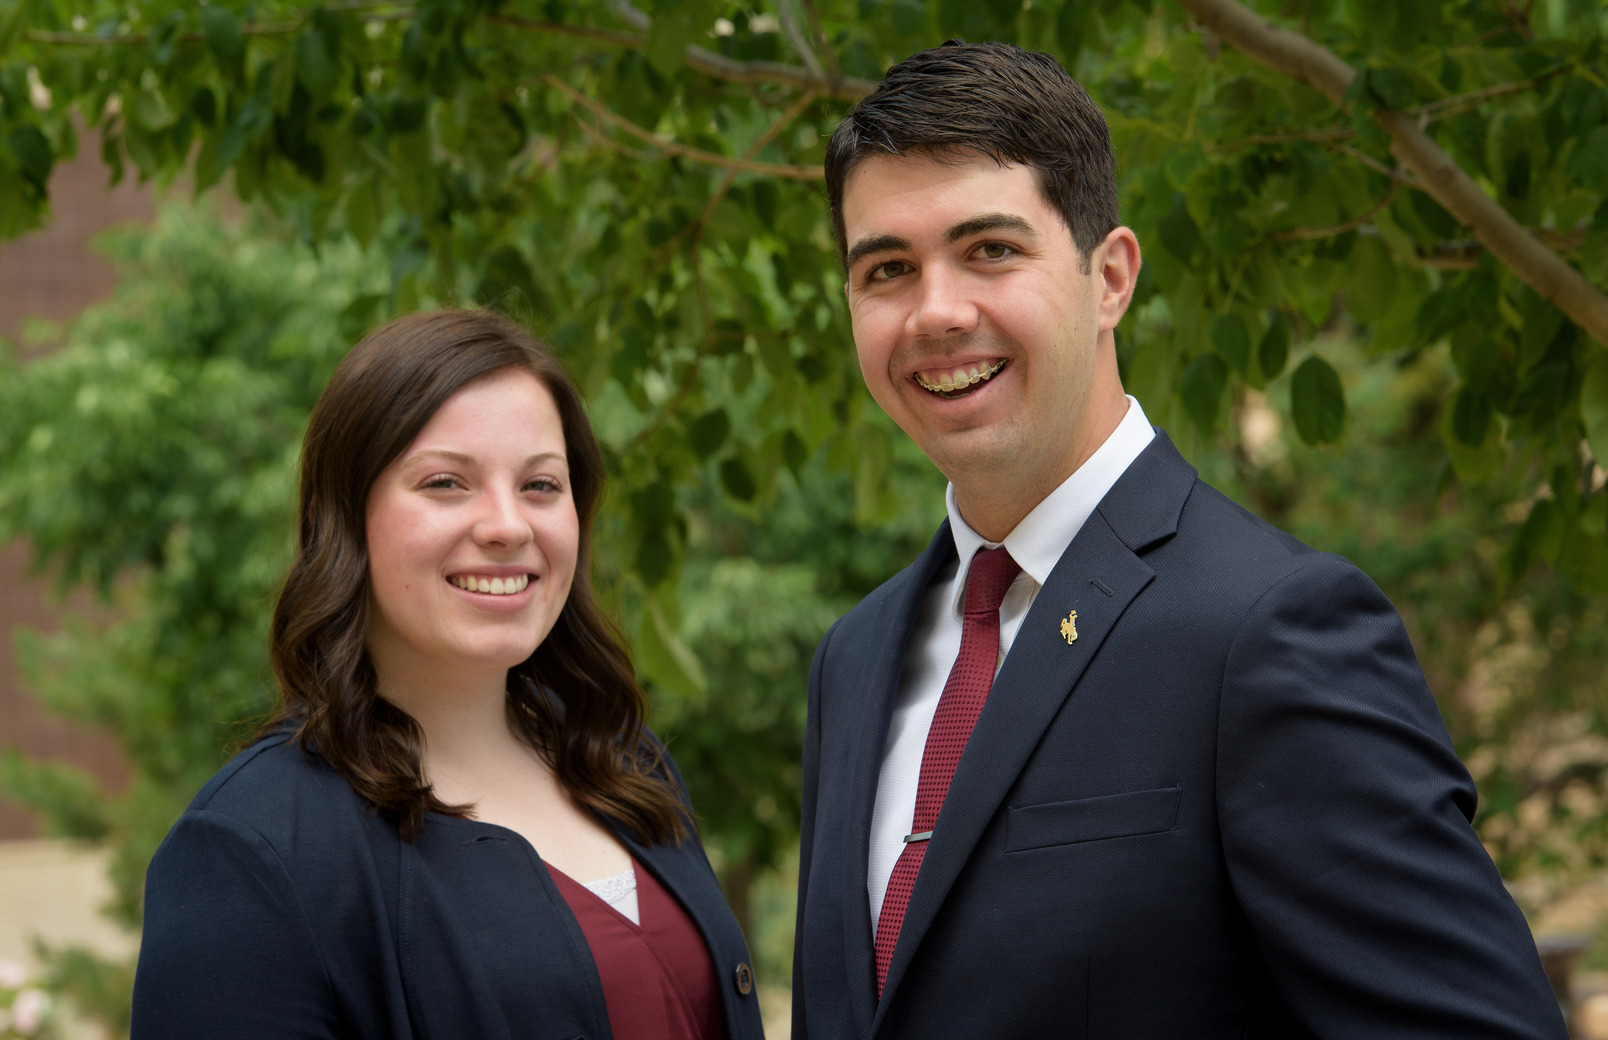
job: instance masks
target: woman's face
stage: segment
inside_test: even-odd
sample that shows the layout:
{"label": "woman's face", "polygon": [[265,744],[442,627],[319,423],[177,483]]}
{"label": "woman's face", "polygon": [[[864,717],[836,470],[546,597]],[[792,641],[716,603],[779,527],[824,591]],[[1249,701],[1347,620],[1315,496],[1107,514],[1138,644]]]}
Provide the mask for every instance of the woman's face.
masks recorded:
{"label": "woman's face", "polygon": [[561,420],[551,392],[528,371],[511,368],[494,372],[464,386],[443,404],[408,447],[379,475],[368,496],[366,522],[372,604],[367,643],[379,673],[401,679],[446,665],[466,681],[482,670],[493,674],[524,661],[550,631],[567,598],[575,572],[579,534]]}

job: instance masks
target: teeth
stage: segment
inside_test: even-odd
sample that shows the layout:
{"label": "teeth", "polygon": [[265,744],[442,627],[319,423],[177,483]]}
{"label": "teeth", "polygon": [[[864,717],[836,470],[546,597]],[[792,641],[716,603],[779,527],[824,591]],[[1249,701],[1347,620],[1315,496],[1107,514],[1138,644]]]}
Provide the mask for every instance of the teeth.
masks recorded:
{"label": "teeth", "polygon": [[522,591],[529,585],[530,575],[521,575],[504,579],[500,577],[486,578],[460,574],[449,579],[456,587],[469,591],[498,595],[510,595]]}
{"label": "teeth", "polygon": [[916,379],[923,388],[936,393],[949,393],[969,387],[979,382],[988,380],[1005,366],[1006,360],[1001,360],[985,367],[981,363],[975,364],[968,369],[956,369],[943,375],[940,382],[931,382],[921,374],[917,372]]}

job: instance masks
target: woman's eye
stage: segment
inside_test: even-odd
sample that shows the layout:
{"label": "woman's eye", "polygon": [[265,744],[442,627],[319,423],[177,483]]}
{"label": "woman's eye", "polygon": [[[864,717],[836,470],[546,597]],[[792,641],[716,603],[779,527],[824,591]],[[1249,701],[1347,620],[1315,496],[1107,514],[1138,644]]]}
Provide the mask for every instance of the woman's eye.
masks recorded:
{"label": "woman's eye", "polygon": [[548,477],[540,477],[527,482],[525,490],[544,492],[558,492],[562,490],[562,485],[555,479]]}
{"label": "woman's eye", "polygon": [[436,475],[427,479],[421,486],[426,489],[453,489],[460,485],[456,477],[448,475]]}

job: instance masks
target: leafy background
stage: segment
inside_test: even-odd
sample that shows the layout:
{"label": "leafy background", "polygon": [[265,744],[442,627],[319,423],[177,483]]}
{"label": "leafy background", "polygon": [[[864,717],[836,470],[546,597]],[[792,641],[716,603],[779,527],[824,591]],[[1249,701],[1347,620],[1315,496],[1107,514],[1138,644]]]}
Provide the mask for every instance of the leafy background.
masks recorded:
{"label": "leafy background", "polygon": [[[1608,607],[1608,367],[1599,315],[1608,312],[1608,11],[1588,0],[1469,3],[1298,0],[1254,9],[1286,33],[1259,51],[1226,2],[817,0],[608,2],[214,3],[0,0],[0,234],[18,235],[50,219],[49,172],[93,126],[110,176],[152,179],[202,201],[170,204],[156,228],[107,240],[124,274],[116,298],[82,317],[37,360],[8,359],[0,379],[0,536],[26,538],[63,589],[95,589],[114,609],[25,644],[29,683],[54,711],[112,732],[135,766],[133,786],[113,798],[81,774],[13,752],[0,759],[0,790],[38,811],[53,832],[113,848],[118,919],[137,929],[144,864],[183,805],[273,696],[262,632],[289,543],[293,461],[307,410],[344,348],[390,314],[443,303],[495,306],[530,324],[565,360],[587,392],[613,481],[598,537],[599,582],[627,628],[662,732],[690,780],[727,893],[750,930],[767,987],[785,987],[791,928],[786,876],[796,840],[804,680],[814,643],[831,620],[918,552],[940,517],[942,481],[862,390],[818,171],[826,138],[849,104],[895,60],[950,37],[1007,39],[1058,55],[1105,107],[1119,156],[1123,212],[1145,247],[1146,268],[1117,345],[1125,382],[1209,479],[1272,521],[1363,566],[1402,609],[1455,739],[1482,788],[1481,836],[1535,916],[1598,872],[1608,851],[1608,731],[1601,674]],[[51,950],[56,986],[116,1028],[126,1025],[130,965]],[[1438,145],[1512,227],[1455,217],[1402,145],[1401,118]],[[1282,73],[1277,47],[1320,46],[1355,72],[1339,95]],[[1514,234],[1562,264],[1577,284],[1512,259]],[[243,199],[243,218],[221,221],[205,202],[219,193]]]}

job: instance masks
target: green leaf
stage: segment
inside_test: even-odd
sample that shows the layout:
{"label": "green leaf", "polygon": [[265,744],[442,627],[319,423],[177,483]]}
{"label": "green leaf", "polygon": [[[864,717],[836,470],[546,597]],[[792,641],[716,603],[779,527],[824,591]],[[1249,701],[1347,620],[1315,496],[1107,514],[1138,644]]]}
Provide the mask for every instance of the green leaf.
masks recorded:
{"label": "green leaf", "polygon": [[1453,287],[1443,287],[1426,296],[1419,305],[1416,318],[1419,341],[1427,344],[1440,340],[1465,320],[1467,314],[1459,292]]}
{"label": "green leaf", "polygon": [[1360,321],[1375,322],[1387,312],[1397,290],[1399,280],[1396,262],[1390,250],[1378,236],[1362,236],[1358,240],[1350,258],[1350,275],[1347,282],[1349,309]]}
{"label": "green leaf", "polygon": [[1490,403],[1484,395],[1465,385],[1454,395],[1453,414],[1453,431],[1458,441],[1470,447],[1478,447],[1485,442],[1491,423],[1492,415]]}
{"label": "green leaf", "polygon": [[1289,343],[1289,327],[1287,317],[1280,311],[1274,311],[1271,316],[1269,326],[1258,347],[1258,362],[1263,380],[1271,380],[1281,374],[1287,362]]}
{"label": "green leaf", "polygon": [[169,105],[165,97],[154,88],[143,88],[134,92],[129,110],[134,121],[142,128],[152,131],[159,131],[172,126],[177,120],[177,115]]}
{"label": "green leaf", "polygon": [[695,30],[688,20],[679,15],[673,16],[661,16],[654,19],[649,29],[645,55],[655,71],[667,78],[672,76],[684,65],[686,47],[694,38]]}
{"label": "green leaf", "polygon": [[345,210],[347,231],[365,248],[370,244],[380,225],[381,213],[378,189],[373,179],[366,179],[353,185],[348,194]]}
{"label": "green leaf", "polygon": [[1416,102],[1416,90],[1411,72],[1392,66],[1373,66],[1368,69],[1367,87],[1375,99],[1386,108],[1398,111],[1411,107]]}
{"label": "green leaf", "polygon": [[1503,563],[1504,576],[1511,585],[1520,581],[1533,563],[1539,559],[1550,559],[1556,556],[1562,531],[1561,517],[1552,499],[1539,499],[1533,505],[1529,514],[1505,552]]}
{"label": "green leaf", "polygon": [[1094,13],[1094,5],[1076,0],[1068,0],[1061,4],[1056,16],[1056,38],[1063,54],[1069,58],[1076,56],[1084,45],[1089,32],[1089,24]]}
{"label": "green leaf", "polygon": [[688,699],[697,699],[708,687],[707,679],[697,658],[666,618],[665,613],[656,599],[649,599],[643,622],[639,627],[635,647],[637,664],[652,683]]}
{"label": "green leaf", "polygon": [[1186,411],[1203,436],[1209,436],[1215,425],[1219,404],[1228,381],[1228,369],[1223,359],[1215,354],[1202,354],[1194,359],[1185,370],[1181,378],[1180,391]]}
{"label": "green leaf", "polygon": [[727,492],[736,500],[746,502],[753,500],[757,492],[757,485],[753,476],[746,464],[740,458],[732,457],[722,461],[719,467],[720,482]]}
{"label": "green leaf", "polygon": [[689,442],[700,459],[706,460],[713,456],[725,443],[731,428],[730,419],[726,410],[722,408],[715,408],[696,418],[690,425],[688,431]]}
{"label": "green leaf", "polygon": [[329,92],[335,81],[337,71],[336,62],[328,47],[323,33],[318,28],[309,28],[296,39],[296,73],[298,81],[315,97],[321,97]]}
{"label": "green leaf", "polygon": [[18,171],[26,181],[41,193],[45,192],[55,160],[49,141],[39,129],[33,126],[24,125],[12,131],[7,140],[9,151],[17,163]]}
{"label": "green leaf", "polygon": [[1564,324],[1564,315],[1559,309],[1525,286],[1521,307],[1522,324],[1520,334],[1522,367],[1527,369],[1541,361]]}
{"label": "green leaf", "polygon": [[1505,462],[1506,454],[1501,441],[1499,423],[1493,421],[1487,429],[1486,436],[1480,445],[1472,447],[1463,443],[1455,428],[1455,403],[1449,400],[1446,407],[1442,407],[1438,425],[1441,441],[1454,471],[1461,480],[1471,483],[1482,481],[1499,471]]}
{"label": "green leaf", "polygon": [[233,12],[217,2],[201,7],[199,16],[204,36],[221,69],[230,75],[237,76],[243,69],[243,61],[246,41],[241,23]]}
{"label": "green leaf", "polygon": [[1594,347],[1595,353],[1587,369],[1581,392],[1581,414],[1589,445],[1598,465],[1608,468],[1608,352]]}
{"label": "green leaf", "polygon": [[1184,195],[1178,192],[1174,197],[1171,207],[1158,223],[1158,231],[1163,245],[1180,260],[1188,262],[1200,239],[1199,230],[1189,212]]}
{"label": "green leaf", "polygon": [[1344,427],[1346,412],[1345,396],[1338,374],[1330,364],[1314,354],[1307,358],[1294,372],[1291,383],[1292,418],[1303,441],[1314,445],[1334,442],[1339,439]]}
{"label": "green leaf", "polygon": [[796,479],[802,476],[803,468],[809,457],[808,449],[805,443],[795,430],[789,428],[785,431],[781,447],[783,460]]}
{"label": "green leaf", "polygon": [[1246,372],[1251,350],[1250,334],[1243,317],[1231,312],[1215,317],[1211,331],[1211,339],[1214,349],[1234,370],[1242,375]]}

